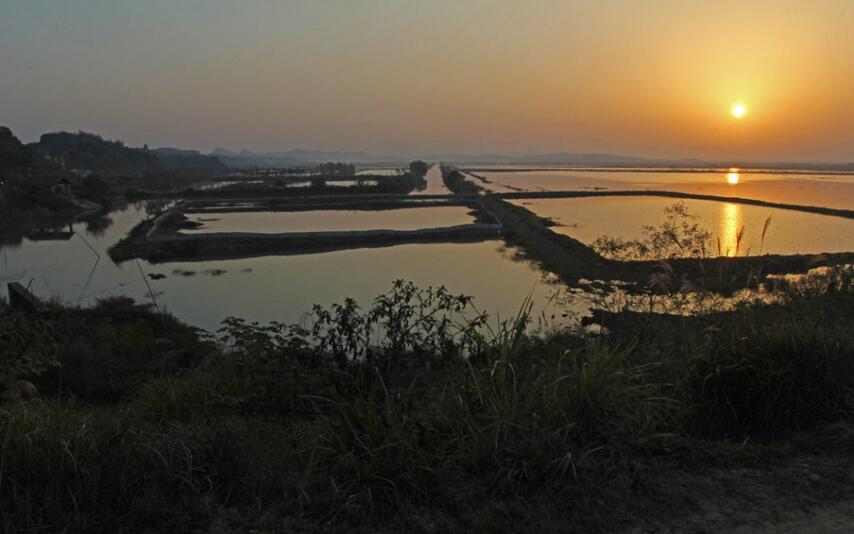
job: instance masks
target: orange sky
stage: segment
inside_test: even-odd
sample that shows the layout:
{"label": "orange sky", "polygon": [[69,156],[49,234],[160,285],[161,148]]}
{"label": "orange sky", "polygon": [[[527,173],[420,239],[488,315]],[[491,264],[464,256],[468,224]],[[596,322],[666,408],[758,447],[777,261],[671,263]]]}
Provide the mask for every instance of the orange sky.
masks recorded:
{"label": "orange sky", "polygon": [[[603,151],[647,156],[763,160],[854,161],[854,4],[848,0],[755,2],[603,0],[598,2],[489,0],[408,2],[394,0],[249,2],[195,0],[146,2],[83,0],[70,7],[46,0],[6,0],[0,20],[0,120],[28,140],[49,129],[87,129],[134,144],[271,149],[361,149],[381,154],[442,152]],[[734,120],[728,109],[739,100],[750,110],[742,120]]]}

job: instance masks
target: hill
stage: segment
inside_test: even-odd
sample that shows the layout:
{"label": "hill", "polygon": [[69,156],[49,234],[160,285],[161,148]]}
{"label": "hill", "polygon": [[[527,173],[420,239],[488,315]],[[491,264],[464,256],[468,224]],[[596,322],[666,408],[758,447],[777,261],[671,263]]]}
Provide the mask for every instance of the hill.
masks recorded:
{"label": "hill", "polygon": [[33,158],[28,150],[12,132],[8,127],[0,127],[0,176],[7,175],[10,177],[24,175],[28,172],[27,170],[32,166]]}
{"label": "hill", "polygon": [[263,167],[286,167],[310,165],[332,161],[350,163],[374,163],[384,161],[389,158],[379,157],[366,152],[358,151],[316,151],[301,149],[292,149],[287,151],[257,152],[246,150],[237,152],[222,148],[217,148],[210,154],[219,158],[229,166],[235,168],[256,166]]}
{"label": "hill", "polygon": [[147,148],[129,148],[122,141],[107,140],[96,134],[80,131],[76,133],[60,132],[44,134],[37,143],[27,145],[28,150],[35,156],[61,165],[64,169],[77,173],[94,172],[109,176],[139,176],[149,170],[196,169],[213,174],[225,172],[228,168],[215,156],[203,155],[197,151],[166,148],[151,150]]}

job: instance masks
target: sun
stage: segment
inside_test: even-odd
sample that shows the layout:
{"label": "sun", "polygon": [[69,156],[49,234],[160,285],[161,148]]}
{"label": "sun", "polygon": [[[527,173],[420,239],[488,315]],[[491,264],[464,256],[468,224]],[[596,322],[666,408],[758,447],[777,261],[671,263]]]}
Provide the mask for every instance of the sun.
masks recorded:
{"label": "sun", "polygon": [[737,103],[732,106],[730,111],[732,116],[736,118],[736,119],[740,119],[744,117],[747,113],[747,107],[742,103]]}

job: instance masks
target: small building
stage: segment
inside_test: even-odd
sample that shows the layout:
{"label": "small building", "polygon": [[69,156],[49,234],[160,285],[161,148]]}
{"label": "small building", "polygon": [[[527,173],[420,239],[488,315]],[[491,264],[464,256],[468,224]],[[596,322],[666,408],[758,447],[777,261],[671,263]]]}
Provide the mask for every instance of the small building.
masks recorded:
{"label": "small building", "polygon": [[63,195],[67,196],[71,196],[71,181],[63,177],[58,180],[54,185],[52,189],[55,194]]}

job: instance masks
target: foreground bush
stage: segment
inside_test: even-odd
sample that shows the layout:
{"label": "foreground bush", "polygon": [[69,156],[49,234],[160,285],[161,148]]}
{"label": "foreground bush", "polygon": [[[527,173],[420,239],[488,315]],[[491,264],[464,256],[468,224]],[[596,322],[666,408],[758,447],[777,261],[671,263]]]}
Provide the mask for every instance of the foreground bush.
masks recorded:
{"label": "foreground bush", "polygon": [[[701,317],[646,316],[641,331],[615,330],[605,337],[565,331],[541,339],[528,334],[531,305],[526,302],[515,319],[496,325],[470,308],[468,298],[400,282],[364,310],[354,302],[314,310],[311,321],[301,326],[249,324],[235,319],[225,322],[217,349],[171,318],[121,300],[104,302],[90,310],[55,310],[50,323],[52,336],[82,335],[72,352],[59,345],[56,360],[64,369],[62,400],[56,400],[53,368],[33,370],[33,385],[43,386],[42,397],[0,404],[0,506],[4,530],[113,532],[117,530],[191,531],[211,529],[289,531],[341,530],[418,509],[443,510],[453,516],[501,502],[600,486],[654,456],[712,443],[777,436],[850,417],[854,336],[850,286],[821,294],[801,293],[784,305],[757,307]],[[23,354],[19,337],[1,336],[4,363]],[[163,351],[185,350],[181,365],[164,366]],[[31,323],[32,339],[54,339],[38,334],[39,323]],[[16,330],[31,328],[20,316]]]}

